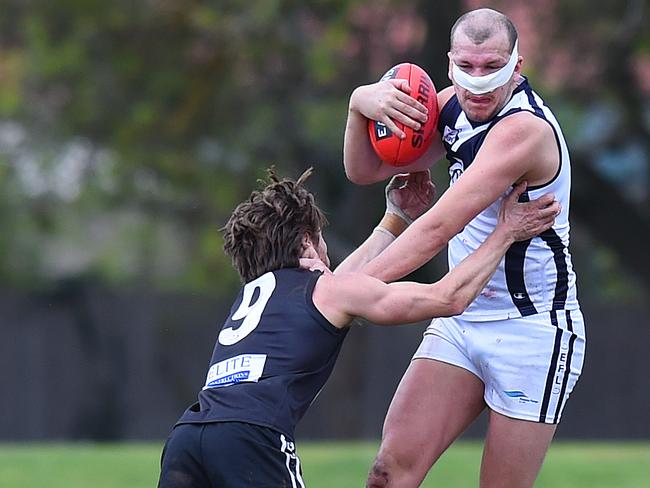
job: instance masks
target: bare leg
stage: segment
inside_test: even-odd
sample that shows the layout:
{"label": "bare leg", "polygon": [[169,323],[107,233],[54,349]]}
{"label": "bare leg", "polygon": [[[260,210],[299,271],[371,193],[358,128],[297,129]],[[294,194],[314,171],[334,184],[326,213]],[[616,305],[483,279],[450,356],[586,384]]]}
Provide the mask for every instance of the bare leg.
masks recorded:
{"label": "bare leg", "polygon": [[541,468],[543,461],[556,429],[556,425],[547,424],[515,419],[490,411],[488,429],[481,467],[480,488],[528,488],[532,487]]}
{"label": "bare leg", "polygon": [[455,439],[460,435],[485,407],[483,399],[484,386],[481,380],[467,370],[439,361],[428,359],[415,359],[411,363],[400,383],[389,408],[384,425],[382,441],[377,457],[370,471],[367,488],[406,488],[419,486],[432,465]]}

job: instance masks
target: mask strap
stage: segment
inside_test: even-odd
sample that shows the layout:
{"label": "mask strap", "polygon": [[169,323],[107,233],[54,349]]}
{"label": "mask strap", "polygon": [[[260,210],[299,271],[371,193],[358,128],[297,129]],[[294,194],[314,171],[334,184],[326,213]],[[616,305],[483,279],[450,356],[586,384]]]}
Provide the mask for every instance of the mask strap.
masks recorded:
{"label": "mask strap", "polygon": [[472,76],[462,71],[452,60],[452,71],[453,81],[463,88],[477,95],[490,92],[506,84],[510,79],[515,69],[518,59],[518,39],[514,46],[509,60],[507,64],[493,73],[482,76]]}

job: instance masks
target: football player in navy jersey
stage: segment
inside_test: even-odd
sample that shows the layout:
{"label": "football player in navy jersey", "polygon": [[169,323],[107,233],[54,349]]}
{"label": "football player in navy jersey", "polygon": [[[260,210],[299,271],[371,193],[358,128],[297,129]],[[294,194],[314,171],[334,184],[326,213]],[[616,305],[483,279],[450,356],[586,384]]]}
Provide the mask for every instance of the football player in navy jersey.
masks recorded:
{"label": "football player in navy jersey", "polygon": [[[552,228],[510,247],[483,290],[460,316],[433,320],[394,396],[385,421],[381,447],[369,475],[368,487],[418,487],[435,461],[482,411],[488,409],[488,426],[480,476],[481,488],[532,487],[570,394],[581,372],[585,346],[584,322],[577,299],[576,282],[569,251],[569,201],[571,178],[569,152],[558,121],[522,73],[523,58],[519,53],[518,34],[512,22],[504,14],[485,8],[464,13],[451,28],[448,76],[452,84],[438,93],[438,114],[431,114],[413,97],[405,80],[387,80],[355,88],[350,99],[344,146],[344,168],[350,180],[361,185],[383,180],[398,171],[420,171],[447,157],[451,185],[434,206],[361,271],[386,282],[397,280],[420,267],[448,245],[449,267],[453,270],[477,249],[498,224],[500,204],[521,180],[529,183],[520,200],[527,201],[552,192],[563,209]],[[417,130],[429,115],[438,116],[436,139],[424,155],[410,165],[398,169],[382,163],[372,149],[367,132],[368,119],[379,120],[400,137],[405,137],[396,121]]]}
{"label": "football player in navy jersey", "polygon": [[[159,488],[198,487],[305,487],[294,442],[294,428],[330,375],[353,317],[360,317],[385,325],[416,322],[434,316],[459,314],[480,291],[511,243],[527,238],[551,226],[560,208],[551,195],[529,203],[517,203],[515,198],[525,190],[522,184],[504,202],[496,229],[477,251],[437,283],[427,285],[405,282],[389,284],[354,271],[382,251],[390,242],[431,205],[433,190],[428,171],[394,177],[386,188],[388,210],[368,239],[332,273],[322,230],[327,221],[303,183],[311,171],[307,171],[296,181],[278,179],[272,172],[270,184],[236,207],[226,225],[224,250],[245,283],[219,331],[210,364],[197,402],[182,414],[167,440],[162,456]],[[301,258],[320,271],[300,268]]]}

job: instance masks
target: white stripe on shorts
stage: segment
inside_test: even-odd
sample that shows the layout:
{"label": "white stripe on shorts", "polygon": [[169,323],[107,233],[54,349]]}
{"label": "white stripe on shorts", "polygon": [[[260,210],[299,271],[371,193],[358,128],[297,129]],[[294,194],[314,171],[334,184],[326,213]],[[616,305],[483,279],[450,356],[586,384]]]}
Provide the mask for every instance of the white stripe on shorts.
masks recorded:
{"label": "white stripe on shorts", "polygon": [[[289,444],[294,444],[288,442],[283,434],[280,435],[281,447],[281,452],[285,453],[286,459],[286,466],[289,473],[292,485],[292,488],[305,488],[304,482],[300,474],[299,464],[299,460],[295,452],[295,447],[289,447]],[[295,475],[291,468],[291,460],[292,458],[296,460],[295,465],[296,472]]]}
{"label": "white stripe on shorts", "polygon": [[[557,424],[564,408],[568,397],[576,381],[576,377],[572,377],[572,368],[576,353],[580,362],[585,351],[574,351],[576,338],[580,335],[584,338],[584,330],[574,330],[574,321],[569,310],[554,310],[549,313],[551,322],[556,329],[554,348],[548,370],[542,403],[540,409],[539,422]],[[577,323],[581,326],[583,320],[579,319]],[[580,341],[581,349],[584,341]]]}
{"label": "white stripe on shorts", "polygon": [[304,482],[301,475],[300,462],[298,455],[297,454],[295,455],[296,459],[296,477],[298,482],[302,488],[305,488]]}

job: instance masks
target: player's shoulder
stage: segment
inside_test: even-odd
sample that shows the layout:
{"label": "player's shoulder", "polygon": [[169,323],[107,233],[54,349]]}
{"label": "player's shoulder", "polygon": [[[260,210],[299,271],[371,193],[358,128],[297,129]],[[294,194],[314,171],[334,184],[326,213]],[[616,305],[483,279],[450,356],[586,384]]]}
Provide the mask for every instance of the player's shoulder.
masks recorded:
{"label": "player's shoulder", "polygon": [[318,310],[336,327],[342,328],[350,324],[351,317],[347,311],[351,302],[357,302],[363,299],[363,294],[369,291],[372,286],[374,278],[359,272],[344,272],[342,273],[324,273],[318,280],[313,292],[313,301]]}
{"label": "player's shoulder", "polygon": [[338,273],[326,272],[321,275],[318,280],[315,287],[314,293],[324,294],[329,301],[336,301],[338,296],[345,295],[356,288],[362,283],[370,277],[358,272],[346,272]]}
{"label": "player's shoulder", "polygon": [[316,281],[312,294],[312,301],[317,310],[335,327],[340,328],[346,324],[340,319],[339,306],[336,283],[338,281],[332,272],[324,272]]}
{"label": "player's shoulder", "polygon": [[526,143],[529,144],[539,142],[545,142],[550,138],[554,138],[554,134],[551,126],[543,119],[531,112],[526,110],[522,110],[508,115],[498,120],[487,134],[486,139],[494,143],[504,144],[504,148],[514,144]]}
{"label": "player's shoulder", "polygon": [[323,272],[318,278],[313,289],[312,300],[316,307],[329,319],[332,315],[332,311],[337,309],[341,301],[341,297],[348,282],[347,275],[350,273],[335,274],[331,272]]}
{"label": "player's shoulder", "polygon": [[441,90],[437,95],[438,97],[438,103],[439,111],[443,111],[442,110],[449,100],[453,97],[455,93],[453,85],[451,85]]}

